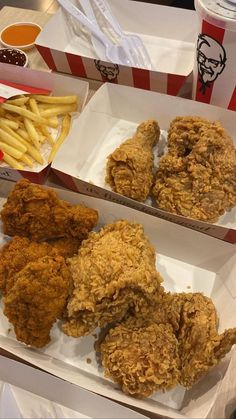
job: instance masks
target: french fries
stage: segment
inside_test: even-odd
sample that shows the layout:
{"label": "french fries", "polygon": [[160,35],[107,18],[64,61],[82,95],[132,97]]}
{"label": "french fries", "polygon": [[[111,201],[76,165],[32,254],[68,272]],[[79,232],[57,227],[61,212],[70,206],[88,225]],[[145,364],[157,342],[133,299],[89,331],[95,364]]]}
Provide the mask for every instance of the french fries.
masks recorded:
{"label": "french fries", "polygon": [[3,153],[3,161],[13,168],[19,170],[27,170],[24,166],[32,168],[37,163],[42,165],[46,162],[41,152],[47,147],[51,148],[47,163],[51,163],[60,146],[70,131],[71,123],[71,117],[70,112],[75,112],[77,109],[77,96],[72,95],[68,96],[56,96],[32,95],[30,96],[24,95],[19,96],[8,100],[0,105],[0,149]]}
{"label": "french fries", "polygon": [[57,140],[54,144],[52,148],[51,152],[48,159],[48,163],[52,163],[51,162],[55,156],[56,153],[58,149],[63,142],[69,132],[71,123],[71,117],[68,113],[64,118],[62,122],[62,125],[61,132]]}

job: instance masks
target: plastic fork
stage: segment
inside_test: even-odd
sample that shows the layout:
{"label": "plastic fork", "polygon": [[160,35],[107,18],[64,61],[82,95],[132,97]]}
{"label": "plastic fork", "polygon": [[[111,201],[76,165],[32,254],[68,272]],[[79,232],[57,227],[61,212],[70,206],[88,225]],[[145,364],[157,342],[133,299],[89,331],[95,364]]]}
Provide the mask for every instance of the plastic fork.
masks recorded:
{"label": "plastic fork", "polygon": [[[88,29],[97,39],[100,43],[100,47],[104,49],[105,47],[105,55],[108,60],[114,63],[118,64],[122,64],[132,66],[133,64],[131,54],[127,54],[126,49],[126,45],[121,39],[120,45],[114,45],[106,35],[96,26],[92,23],[90,19],[85,15],[73,4],[72,4],[70,0],[57,0],[61,7],[69,13],[73,17]],[[99,59],[101,55],[97,49],[99,57]]]}
{"label": "plastic fork", "polygon": [[[91,5],[90,0],[79,0],[80,5],[82,6],[83,10],[86,15],[90,20],[93,25],[97,27],[97,29],[101,29],[100,28],[96,19],[93,9]],[[91,35],[91,39],[93,47],[97,54],[101,60],[106,60],[105,50],[103,45],[101,49],[101,43],[92,33]]]}
{"label": "plastic fork", "polygon": [[137,67],[145,67],[151,70],[152,66],[150,57],[144,44],[139,36],[132,34],[127,34],[124,32],[115,16],[113,14],[108,3],[104,0],[93,0],[95,4],[106,20],[110,25],[118,37],[122,41],[125,46],[126,52],[129,51],[132,57],[132,60]]}

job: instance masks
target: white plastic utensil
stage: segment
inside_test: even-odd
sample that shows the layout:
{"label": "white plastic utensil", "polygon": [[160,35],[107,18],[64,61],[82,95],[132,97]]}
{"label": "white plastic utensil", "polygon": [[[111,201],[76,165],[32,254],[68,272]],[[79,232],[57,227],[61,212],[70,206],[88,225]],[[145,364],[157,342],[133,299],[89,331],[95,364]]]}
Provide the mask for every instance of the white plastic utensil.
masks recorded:
{"label": "white plastic utensil", "polygon": [[[96,19],[93,9],[91,5],[90,0],[79,0],[79,2],[82,7],[84,12],[94,26],[96,26],[99,30],[100,28]],[[92,33],[91,36],[91,41],[94,49],[98,56],[101,60],[106,60],[105,49],[103,45],[101,45],[101,43]]]}
{"label": "white plastic utensil", "polygon": [[152,66],[150,57],[144,44],[139,36],[131,34],[127,34],[124,32],[115,16],[113,14],[108,3],[104,0],[93,0],[95,4],[106,20],[110,25],[119,38],[119,41],[122,40],[124,46],[127,54],[131,55],[133,61],[135,66],[140,67],[145,67],[151,70]]}
{"label": "white plastic utensil", "polygon": [[72,16],[89,30],[105,48],[105,54],[107,59],[113,63],[122,64],[131,66],[132,63],[127,54],[123,45],[123,41],[121,39],[120,45],[114,45],[104,33],[96,26],[73,4],[68,0],[57,0],[60,5],[65,10]]}

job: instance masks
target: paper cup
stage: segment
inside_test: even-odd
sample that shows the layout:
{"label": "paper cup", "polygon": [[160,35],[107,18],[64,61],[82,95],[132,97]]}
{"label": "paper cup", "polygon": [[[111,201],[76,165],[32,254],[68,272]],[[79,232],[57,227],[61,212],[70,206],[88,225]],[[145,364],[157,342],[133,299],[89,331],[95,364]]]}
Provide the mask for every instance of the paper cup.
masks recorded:
{"label": "paper cup", "polygon": [[236,39],[236,1],[221,0],[217,2],[209,0],[195,0],[195,6],[198,17],[198,34],[196,42],[196,49],[193,76],[193,88],[192,97],[194,100],[219,106],[232,110],[236,110],[236,55],[235,51]]}

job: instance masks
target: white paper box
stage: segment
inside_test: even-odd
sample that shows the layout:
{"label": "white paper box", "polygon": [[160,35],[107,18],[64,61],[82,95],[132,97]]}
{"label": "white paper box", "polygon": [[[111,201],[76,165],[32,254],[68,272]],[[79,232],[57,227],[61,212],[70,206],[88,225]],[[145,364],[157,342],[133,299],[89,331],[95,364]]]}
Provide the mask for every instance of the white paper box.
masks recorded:
{"label": "white paper box", "polygon": [[236,146],[236,122],[235,113],[221,108],[192,101],[185,99],[123,86],[112,85],[107,83],[100,88],[87,105],[64,144],[63,144],[53,162],[52,167],[71,190],[77,190],[85,194],[99,197],[129,206],[150,214],[197,230],[232,243],[236,243],[236,208],[222,216],[217,223],[213,224],[203,222],[172,214],[143,203],[138,202],[113,192],[105,182],[106,157],[126,139],[133,135],[138,124],[147,119],[157,119],[162,130],[166,133],[170,123],[176,116],[195,115],[220,121],[232,137]]}
{"label": "white paper box", "polygon": [[78,386],[72,384],[49,374],[34,368],[7,358],[0,356],[0,405],[1,403],[1,381],[5,381],[11,385],[11,390],[23,418],[40,418],[44,417],[62,418],[61,414],[66,418],[105,418],[109,419],[128,418],[132,419],[137,418],[148,418],[136,412],[88,391]]}
{"label": "white paper box", "polygon": [[[235,247],[230,244],[199,233],[170,222],[162,220],[124,206],[103,200],[74,193],[69,191],[57,190],[60,197],[73,203],[81,203],[97,209],[100,215],[98,227],[118,219],[125,219],[141,223],[144,227],[145,232],[157,250],[157,268],[163,276],[165,289],[174,292],[202,292],[207,296],[211,297],[216,307],[220,320],[219,328],[220,332],[227,328],[236,326],[236,301],[235,270],[236,264]],[[230,354],[189,391],[185,391],[181,386],[165,393],[157,392],[151,397],[145,400],[137,400],[122,393],[113,382],[105,378],[101,367],[97,363],[94,351],[94,336],[89,336],[77,339],[66,336],[55,325],[51,332],[52,342],[41,350],[31,349],[16,341],[13,332],[9,332],[9,324],[1,311],[0,318],[0,347],[53,374],[79,386],[112,399],[143,410],[172,418],[205,418],[213,405],[216,398],[230,359]],[[0,244],[5,242],[6,238],[2,235]],[[86,363],[89,357],[92,363]]]}
{"label": "white paper box", "polygon": [[51,70],[67,73],[86,78],[132,86],[149,90],[163,92],[170,94],[177,95],[193,68],[195,33],[197,24],[196,15],[194,11],[127,0],[122,0],[108,0],[112,10],[119,21],[123,30],[128,33],[135,33],[141,37],[150,55],[153,65],[153,70],[134,68],[123,65],[118,65],[99,60],[91,44],[90,37],[86,37],[84,31],[77,25],[77,37],[68,26],[64,13],[60,9],[45,26],[36,40],[36,47]]}
{"label": "white paper box", "polygon": [[[12,65],[4,64],[0,63],[0,79],[8,82],[12,82],[22,84],[33,87],[38,87],[51,90],[54,95],[78,95],[78,112],[81,112],[85,104],[87,98],[89,86],[88,82],[79,80],[71,76],[54,74],[49,72],[44,72],[22,68]],[[28,170],[16,170],[11,168],[3,162],[0,161],[0,178],[16,181],[23,177],[28,179],[36,183],[44,183],[51,167],[46,163],[42,165],[35,163],[33,168]],[[46,143],[42,148],[42,153],[46,162],[49,155],[50,149]],[[73,125],[78,117],[78,113],[76,112],[73,117],[72,124]]]}

